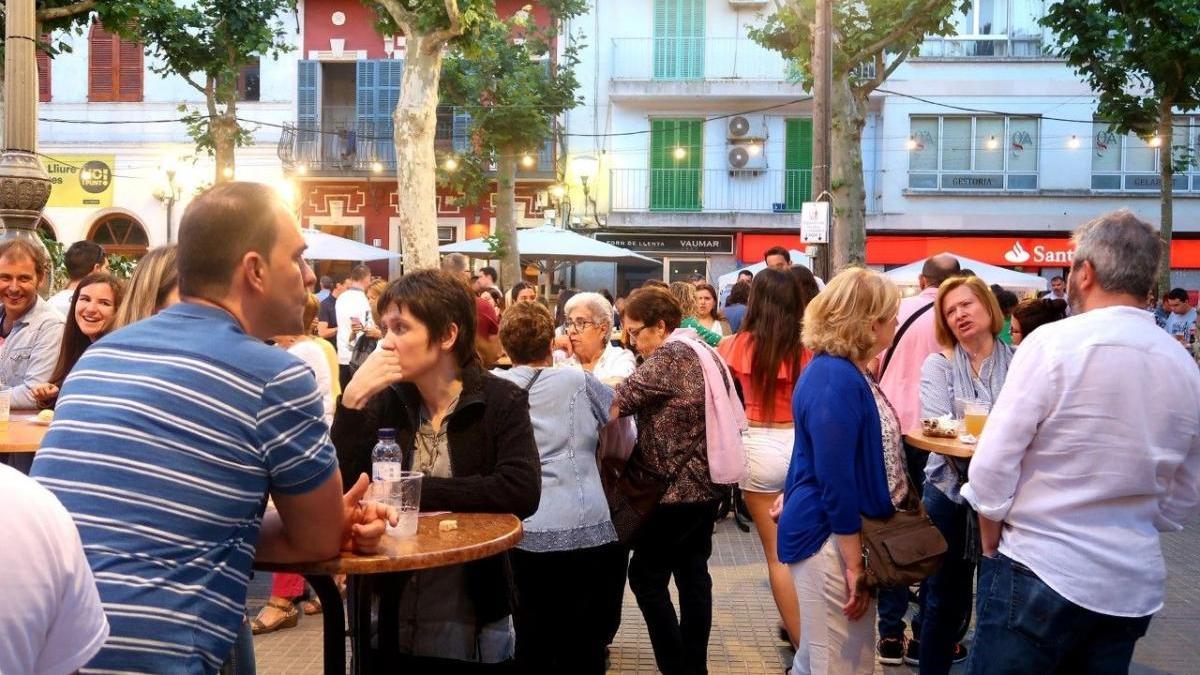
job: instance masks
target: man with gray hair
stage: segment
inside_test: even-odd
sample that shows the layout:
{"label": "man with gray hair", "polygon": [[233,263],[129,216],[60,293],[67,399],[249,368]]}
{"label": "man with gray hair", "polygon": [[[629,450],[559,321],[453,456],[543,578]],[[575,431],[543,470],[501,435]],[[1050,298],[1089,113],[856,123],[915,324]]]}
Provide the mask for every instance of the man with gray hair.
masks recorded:
{"label": "man with gray hair", "polygon": [[972,461],[962,494],[980,515],[982,552],[974,649],[967,668],[970,674],[1050,672],[1126,673],[1138,638],[1145,634],[1153,614],[1163,606],[1166,573],[1158,533],[1181,530],[1200,500],[1200,373],[1188,357],[1142,308],[1157,275],[1162,244],[1154,229],[1125,209],[1093,220],[1077,230],[1069,293],[1076,315],[1042,327],[1021,343]]}

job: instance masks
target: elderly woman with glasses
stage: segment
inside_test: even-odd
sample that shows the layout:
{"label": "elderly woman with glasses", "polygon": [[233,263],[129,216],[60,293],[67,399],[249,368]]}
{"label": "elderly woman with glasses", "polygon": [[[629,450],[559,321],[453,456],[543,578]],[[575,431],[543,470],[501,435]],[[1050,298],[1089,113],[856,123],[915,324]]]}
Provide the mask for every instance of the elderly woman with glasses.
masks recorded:
{"label": "elderly woman with glasses", "polygon": [[611,344],[613,313],[611,305],[601,294],[587,292],[574,295],[565,305],[564,335],[557,340],[556,366],[568,365],[581,368],[602,381],[612,384],[628,377],[636,369],[636,358],[631,351]]}

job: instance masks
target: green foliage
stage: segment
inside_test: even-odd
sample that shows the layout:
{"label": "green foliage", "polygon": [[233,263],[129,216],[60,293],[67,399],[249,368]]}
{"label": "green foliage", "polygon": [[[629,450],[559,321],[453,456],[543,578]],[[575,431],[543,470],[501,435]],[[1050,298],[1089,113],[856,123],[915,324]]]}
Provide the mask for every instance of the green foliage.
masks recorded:
{"label": "green foliage", "polygon": [[[915,52],[927,35],[946,35],[954,33],[953,15],[969,6],[969,0],[859,0],[852,2],[832,2],[833,28],[832,70],[834,80],[851,79],[865,94],[880,85],[897,65]],[[811,91],[813,85],[811,64],[816,0],[786,0],[777,4],[778,10],[770,15],[762,26],[750,29],[749,34],[753,40],[793,60],[802,83]],[[855,76],[854,70],[864,63],[874,63],[877,76],[871,80]]]}
{"label": "green foliage", "polygon": [[51,263],[50,270],[49,287],[51,291],[55,292],[63,287],[68,277],[65,262],[65,248],[61,242],[47,236],[39,229],[37,234],[49,253]]}
{"label": "green foliage", "polygon": [[[455,48],[447,56],[443,66],[440,99],[442,103],[463,108],[471,115],[472,150],[460,165],[484,166],[497,160],[497,153],[506,148],[533,154],[552,136],[555,119],[581,102],[576,93],[579,84],[574,72],[583,43],[580,35],[560,36],[559,27],[564,21],[580,15],[588,9],[585,0],[553,0],[540,4],[550,12],[550,20],[545,26],[535,23],[528,5],[515,15],[505,18],[494,16],[478,25],[477,35],[468,48]],[[482,171],[476,175],[461,171],[443,183],[464,194],[464,203],[476,203],[491,190],[489,180]],[[553,50],[556,39],[566,39],[561,57],[555,63]]]}
{"label": "green foliage", "polygon": [[498,231],[483,238],[483,241],[488,248],[494,258],[499,259],[503,259],[508,253],[508,248],[505,233]]}
{"label": "green foliage", "polygon": [[1159,129],[1161,103],[1165,101],[1178,110],[1195,110],[1200,106],[1200,3],[1194,0],[1061,0],[1049,7],[1042,24],[1056,33],[1058,43],[1053,54],[1065,59],[1098,95],[1097,115],[1110,122],[1115,132],[1150,136]]}
{"label": "green foliage", "polygon": [[[450,20],[445,2],[436,0],[362,0],[376,15],[376,30],[382,35],[432,34],[450,28]],[[463,43],[469,43],[479,25],[495,14],[493,0],[452,0],[454,7],[458,10],[463,39],[458,40]]]}
{"label": "green foliage", "polygon": [[450,156],[439,158],[437,173],[437,183],[453,191],[457,196],[454,200],[454,206],[467,207],[477,205],[490,194],[492,181],[488,173],[489,167],[481,156],[475,153],[467,153],[453,158],[457,166],[452,170],[446,168],[446,161]]}
{"label": "green foliage", "polygon": [[195,0],[180,4],[173,0],[146,0],[135,19],[120,29],[122,34],[145,43],[151,59],[149,69],[159,76],[177,75],[205,96],[205,111],[199,111],[184,105],[179,106],[189,133],[199,149],[213,155],[224,142],[228,148],[249,144],[253,132],[242,127],[236,120],[237,84],[240,69],[257,57],[274,59],[294,49],[284,20],[297,10],[295,0]]}
{"label": "green foliage", "polygon": [[107,257],[107,264],[110,272],[115,276],[124,280],[128,280],[131,276],[138,262],[131,257],[118,254],[109,254]]}
{"label": "green foliage", "polygon": [[[117,25],[129,22],[138,12],[142,3],[136,0],[101,0],[94,3],[81,0],[36,0],[35,5],[39,33],[51,34],[52,39],[47,43],[39,43],[39,48],[53,57],[61,53],[68,53],[72,51],[71,45],[63,39],[69,34],[82,35],[93,13],[106,25]],[[5,13],[0,6],[0,59],[3,59],[4,48]]]}

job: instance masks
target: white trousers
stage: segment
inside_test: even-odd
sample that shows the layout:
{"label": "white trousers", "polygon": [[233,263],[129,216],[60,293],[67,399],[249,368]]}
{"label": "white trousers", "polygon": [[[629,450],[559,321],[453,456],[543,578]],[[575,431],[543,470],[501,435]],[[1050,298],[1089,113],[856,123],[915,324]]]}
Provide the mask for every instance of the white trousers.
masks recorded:
{"label": "white trousers", "polygon": [[793,675],[872,675],[875,666],[874,639],[875,598],[872,598],[866,612],[855,622],[842,615],[842,607],[848,598],[842,560],[835,536],[831,535],[816,554],[803,561],[789,565],[798,595],[801,623],[800,644],[793,662]]}

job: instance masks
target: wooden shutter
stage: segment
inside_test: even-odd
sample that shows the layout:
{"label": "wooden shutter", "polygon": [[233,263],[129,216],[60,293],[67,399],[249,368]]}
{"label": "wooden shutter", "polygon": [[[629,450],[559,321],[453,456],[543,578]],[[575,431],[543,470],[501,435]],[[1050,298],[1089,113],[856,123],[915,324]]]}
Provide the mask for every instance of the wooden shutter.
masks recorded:
{"label": "wooden shutter", "polygon": [[[703,159],[703,124],[701,120],[674,119],[656,119],[651,121],[651,167],[650,172],[651,210],[672,211],[700,211]],[[675,157],[676,148],[683,148],[687,154],[681,159]]]}
{"label": "wooden shutter", "polygon": [[812,182],[812,120],[808,118],[786,119],[785,160],[785,201],[787,210],[797,212],[801,210],[803,202],[811,200]]}
{"label": "wooden shutter", "polygon": [[298,64],[297,93],[297,112],[298,140],[295,157],[303,161],[316,160],[320,146],[320,129],[318,103],[320,62],[312,60],[300,60]]}
{"label": "wooden shutter", "polygon": [[399,100],[404,67],[404,61],[399,59],[388,59],[379,61],[375,102],[375,122],[374,133],[376,140],[372,143],[376,149],[375,157],[387,167],[395,163],[394,126],[394,112]]}
{"label": "wooden shutter", "polygon": [[[36,53],[36,58],[38,82],[38,100],[43,103],[51,101],[51,60],[48,53],[39,46],[39,48]],[[42,36],[40,41],[43,46],[49,42],[49,36]]]}
{"label": "wooden shutter", "polygon": [[124,40],[117,38],[117,63],[118,83],[117,100],[124,102],[138,102],[143,101],[144,46],[140,43]]}
{"label": "wooden shutter", "polygon": [[108,102],[116,100],[116,75],[115,71],[116,63],[116,56],[115,49],[116,37],[104,30],[100,24],[96,23],[92,25],[89,36],[89,53],[88,98],[89,102]]}
{"label": "wooden shutter", "polygon": [[356,65],[355,132],[357,136],[355,144],[357,152],[355,159],[361,166],[362,162],[372,160],[371,151],[374,147],[374,136],[376,101],[379,72],[379,60],[358,60]]}
{"label": "wooden shutter", "polygon": [[653,11],[653,75],[655,79],[704,79],[705,0],[655,0]]}

